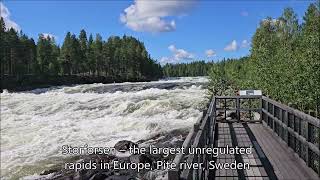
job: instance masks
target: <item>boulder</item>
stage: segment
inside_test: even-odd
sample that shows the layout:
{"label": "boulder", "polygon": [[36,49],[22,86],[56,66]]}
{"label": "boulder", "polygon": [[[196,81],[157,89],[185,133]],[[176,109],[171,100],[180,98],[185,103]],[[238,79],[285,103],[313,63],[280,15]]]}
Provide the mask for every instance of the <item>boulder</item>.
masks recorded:
{"label": "boulder", "polygon": [[58,170],[54,169],[48,169],[50,170],[45,170],[40,173],[40,175],[46,175],[58,172]]}
{"label": "boulder", "polygon": [[232,119],[237,119],[237,113],[234,111],[227,111],[227,117],[230,117]]}
{"label": "boulder", "polygon": [[126,140],[122,140],[118,142],[114,145],[114,148],[118,151],[122,152],[125,151],[129,151],[129,148],[132,147],[137,147],[139,146],[135,143],[131,141]]}

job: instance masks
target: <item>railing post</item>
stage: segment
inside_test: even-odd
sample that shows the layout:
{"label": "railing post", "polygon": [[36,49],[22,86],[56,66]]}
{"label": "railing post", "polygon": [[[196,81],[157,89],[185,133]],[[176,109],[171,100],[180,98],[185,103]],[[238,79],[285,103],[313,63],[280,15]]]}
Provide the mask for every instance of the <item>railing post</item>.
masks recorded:
{"label": "railing post", "polygon": [[[308,144],[307,143],[305,144],[306,148],[306,163],[308,167],[310,167],[310,163],[309,150]],[[306,121],[305,121],[307,125],[306,126],[306,134],[305,132],[306,136],[307,137],[305,137],[307,142],[309,142],[310,138],[309,137],[309,123]]]}
{"label": "railing post", "polygon": [[200,128],[200,126],[199,128],[200,124],[196,123],[194,125],[194,132],[197,132]]}
{"label": "railing post", "polygon": [[237,119],[239,123],[240,121],[240,99],[238,96],[236,99],[236,107],[237,111],[236,109],[237,115]]}
{"label": "railing post", "polygon": [[226,111],[228,110],[226,110],[227,104],[227,99],[225,97],[224,102],[224,111],[225,117],[224,115],[226,121],[227,115]]}
{"label": "railing post", "polygon": [[[272,116],[275,117],[275,106],[272,102]],[[275,123],[276,125],[275,120],[272,120],[272,127],[274,128],[272,128],[274,132],[276,132]]]}
{"label": "railing post", "polygon": [[212,109],[213,113],[212,111],[212,117],[211,122],[212,120],[211,127],[210,135],[211,137],[211,143],[209,144],[213,144],[214,140],[215,123],[216,113],[216,98],[214,97],[213,101],[214,100]]}
{"label": "railing post", "polygon": [[260,108],[259,113],[260,113],[259,120],[261,124],[262,122],[262,114],[263,116],[262,112],[263,104],[262,95],[260,98],[260,105],[259,110]]}
{"label": "railing post", "polygon": [[178,169],[172,169],[174,170],[169,170],[168,173],[168,180],[179,180],[179,174]]}
{"label": "railing post", "polygon": [[[266,112],[269,112],[269,101],[268,103],[267,99],[265,99],[266,104],[265,107]],[[268,127],[269,125],[269,119],[268,121],[269,117],[267,114],[265,121],[265,122],[267,125]]]}
{"label": "railing post", "polygon": [[283,114],[283,110],[280,106],[279,108],[279,119],[282,123],[280,124],[279,125],[279,135],[282,139],[283,137],[283,128],[284,130],[283,126],[283,117],[282,112]]}
{"label": "railing post", "polygon": [[[198,171],[194,169],[192,169],[193,173],[193,179],[196,180],[199,178],[199,171]],[[193,163],[196,163],[194,162],[198,163],[199,159],[199,154],[195,154],[195,157]]]}
{"label": "railing post", "polygon": [[286,132],[284,136],[285,136],[284,139],[287,144],[289,144],[289,141],[288,143],[289,139],[288,137],[289,137],[288,127],[289,125],[288,116],[288,112],[289,111],[285,110],[284,120],[286,127],[285,128],[285,132]]}

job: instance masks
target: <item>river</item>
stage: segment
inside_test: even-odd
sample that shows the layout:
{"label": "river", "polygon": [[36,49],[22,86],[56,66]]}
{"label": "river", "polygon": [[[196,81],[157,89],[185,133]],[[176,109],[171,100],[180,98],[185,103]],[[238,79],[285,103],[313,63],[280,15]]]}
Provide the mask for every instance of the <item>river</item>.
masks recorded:
{"label": "river", "polygon": [[15,93],[4,91],[1,96],[1,179],[14,179],[24,177],[34,177],[42,171],[62,162],[65,157],[61,152],[61,147],[65,145],[80,146],[87,144],[91,146],[112,146],[120,140],[129,140],[135,142],[142,139],[147,139],[160,133],[169,133],[175,130],[187,130],[201,117],[203,109],[207,101],[206,85],[209,80],[204,77],[180,78],[150,82],[136,83],[101,84],[91,84],[55,87]]}

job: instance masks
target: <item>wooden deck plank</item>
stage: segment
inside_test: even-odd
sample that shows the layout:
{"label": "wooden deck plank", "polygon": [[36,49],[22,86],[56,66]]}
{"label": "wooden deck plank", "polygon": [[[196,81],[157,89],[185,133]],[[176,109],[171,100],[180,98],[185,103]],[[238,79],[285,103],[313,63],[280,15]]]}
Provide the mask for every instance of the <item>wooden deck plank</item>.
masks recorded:
{"label": "wooden deck plank", "polygon": [[[269,136],[268,137],[268,146],[272,147],[273,146],[274,146],[273,138],[277,138],[275,140],[281,144],[282,144],[282,146],[280,145],[275,148],[276,149],[271,150],[271,152],[277,152],[279,153],[273,154],[278,160],[278,162],[280,162],[279,166],[282,167],[281,172],[286,173],[286,176],[283,177],[292,177],[294,173],[296,178],[297,176],[297,179],[305,179],[305,177],[308,177],[308,174],[301,170],[300,166],[295,166],[297,165],[292,166],[292,164],[296,164],[298,163],[296,157],[294,157],[294,153],[285,145],[284,147],[283,144],[279,142],[276,135],[269,131],[268,133],[268,129],[264,128],[263,130],[266,131]],[[288,156],[283,156],[283,154],[285,154]],[[288,163],[283,163],[286,162]]]}
{"label": "wooden deck plank", "polygon": [[277,135],[270,130],[265,126],[261,124],[248,124],[259,144],[268,158],[274,169],[275,173],[279,179],[303,180],[319,180],[318,175],[311,169],[306,166],[302,160],[295,156],[293,151],[284,144]]}
{"label": "wooden deck plank", "polygon": [[[240,147],[253,147],[252,140],[247,131],[250,128],[245,128],[242,123],[234,123],[230,124],[226,123],[219,123],[218,126],[219,127],[218,132],[218,147],[226,147],[226,139],[230,143],[229,148],[231,144],[232,146],[237,145]],[[242,161],[246,162],[250,164],[251,168],[247,170],[243,170],[243,174],[239,176],[248,179],[258,179],[262,180],[268,176],[263,166],[255,149],[253,149],[253,154],[243,155],[238,156],[238,161]],[[239,180],[238,170],[234,170],[234,173],[225,173],[224,170],[217,170],[215,173],[215,177],[219,179],[220,178],[227,177],[227,179],[237,177]],[[224,162],[232,160],[232,162],[237,158],[233,154],[232,158],[226,158],[229,156],[222,155],[217,158],[217,162]],[[263,170],[262,172],[261,167]]]}
{"label": "wooden deck plank", "polygon": [[[268,154],[269,155],[267,155],[270,160],[271,163],[274,159],[279,169],[279,173],[282,174],[282,178],[285,179],[291,178],[294,174],[295,179],[302,179],[304,178],[300,172],[299,167],[295,166],[292,166],[292,163],[296,163],[295,162],[291,160],[290,155],[291,155],[287,147],[283,147],[276,145],[275,147],[275,144],[273,134],[269,133],[268,133],[267,129],[263,129],[260,131],[265,133],[263,134],[267,136],[263,138],[267,143],[264,144],[269,148]],[[271,154],[269,154],[270,151]],[[286,154],[286,156],[283,155]],[[300,173],[295,173],[298,172]]]}
{"label": "wooden deck plank", "polygon": [[[270,152],[274,151],[277,152],[280,150],[274,148],[278,148],[276,147],[270,146],[268,140],[269,142],[270,137],[266,135],[270,135],[269,134],[265,135],[265,133],[259,133],[261,132],[255,133],[253,130],[249,125],[250,128],[253,132],[257,140],[260,141],[257,139],[265,139],[265,141],[262,141],[258,142],[262,149],[262,147],[264,147],[263,151],[267,157],[270,156]],[[285,176],[288,176],[287,171],[282,171],[282,174],[281,171],[281,167],[277,165],[281,164],[280,163],[280,158],[278,157],[279,153],[276,153],[275,155],[276,157],[272,159],[274,162],[272,164],[275,173],[279,179],[283,179],[285,174]],[[269,157],[269,161],[271,162],[271,160]]]}

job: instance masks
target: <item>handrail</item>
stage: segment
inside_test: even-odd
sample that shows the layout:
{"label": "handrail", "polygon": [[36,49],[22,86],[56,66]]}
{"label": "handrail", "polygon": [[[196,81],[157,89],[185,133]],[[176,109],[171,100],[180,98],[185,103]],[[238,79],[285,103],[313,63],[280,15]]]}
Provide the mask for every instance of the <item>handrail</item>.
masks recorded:
{"label": "handrail", "polygon": [[[200,146],[198,145],[204,141],[200,141],[204,138],[211,138],[209,137],[204,137],[205,132],[209,121],[208,122],[209,118],[208,113],[207,113],[203,121],[202,122],[198,132],[196,134],[194,141],[192,145],[192,149]],[[184,169],[181,174],[182,179],[190,179],[191,173],[189,172],[194,170],[190,169]],[[193,162],[194,162],[194,156],[197,156],[193,154],[189,155],[189,156],[187,160],[188,165],[189,164]]]}
{"label": "handrail", "polygon": [[[206,130],[211,131],[210,127],[207,125],[210,125],[211,118],[213,117],[214,99],[215,98],[212,98],[209,105],[208,110],[204,113],[203,117],[198,120],[194,125],[187,136],[182,146],[186,150],[191,147],[198,147],[201,138],[208,138],[203,135]],[[177,180],[182,178],[183,179],[182,177],[189,177],[191,173],[190,174],[190,169],[186,169],[181,171],[179,165],[186,156],[186,153],[181,153],[176,155],[173,161],[177,166],[173,169],[168,170],[168,179],[171,180]],[[193,162],[194,160],[194,155],[189,155],[187,162]],[[215,124],[215,120],[214,118],[212,124]],[[209,141],[212,142],[212,140]]]}
{"label": "handrail", "polygon": [[[216,102],[216,103],[220,105],[220,107],[215,107],[215,111],[216,109],[219,113],[224,112],[224,117],[217,120],[218,121],[226,121],[227,112],[235,112],[238,122],[245,120],[250,120],[249,122],[255,123],[256,122],[262,122],[261,119],[261,115],[260,118],[258,119],[253,119],[251,118],[255,115],[251,112],[257,112],[261,114],[261,108],[262,110],[261,102],[262,96],[260,95],[242,95],[240,96],[215,96]],[[252,103],[252,100],[257,100],[259,101],[255,104],[259,106],[258,107],[254,107]],[[249,113],[250,118],[247,118],[242,115],[246,115],[244,114]],[[247,104],[242,104],[242,100],[246,100]],[[235,106],[233,106],[229,107],[230,103],[229,102]],[[249,107],[240,107],[244,105],[246,105]]]}
{"label": "handrail", "polygon": [[[183,146],[185,150],[186,149],[190,147],[192,138],[193,137],[195,133],[196,128],[194,125],[190,131],[185,140],[183,143],[182,148]],[[171,180],[178,178],[180,175],[180,171],[179,166],[176,166],[175,169],[173,169],[169,170],[168,175],[168,177],[171,177]],[[180,153],[176,155],[173,161],[176,165],[179,165],[182,160],[184,156],[184,153]]]}
{"label": "handrail", "polygon": [[263,97],[260,95],[242,95],[240,96],[215,96],[216,99],[238,99],[236,98],[245,99],[255,99]]}
{"label": "handrail", "polygon": [[262,99],[271,103],[284,110],[288,111],[290,113],[294,114],[296,116],[300,117],[305,120],[317,127],[320,128],[320,121],[319,119],[308,114],[306,114],[300,111],[293,108],[280,103],[271,99],[267,97],[263,96]]}
{"label": "handrail", "polygon": [[[232,110],[237,112],[238,121],[240,121],[240,112],[251,111],[259,112],[260,116],[259,120],[254,121],[250,120],[249,122],[264,122],[277,134],[305,161],[307,166],[311,167],[314,171],[320,174],[320,168],[319,170],[320,163],[319,159],[320,155],[319,147],[320,125],[320,120],[297,110],[282,104],[264,96],[254,95],[247,95],[245,96],[218,96],[212,97],[207,111],[204,111],[203,116],[194,125],[187,136],[182,146],[183,146],[186,151],[188,148],[201,147],[213,147],[215,143],[215,135],[217,119],[217,112],[223,110],[226,118],[226,110]],[[207,175],[209,174],[206,169],[182,169],[181,171],[179,164],[184,161],[188,163],[200,162],[205,164],[210,160],[210,156],[206,156],[205,154],[193,154],[181,153],[176,155],[173,161],[176,165],[176,168],[168,171],[168,180],[191,179],[208,179]],[[250,107],[246,108],[240,108],[240,99],[247,99],[250,103],[252,99],[259,99],[259,108],[254,108]],[[235,101],[236,107],[231,108],[227,107],[227,101]],[[307,147],[306,155],[302,155],[302,147]],[[301,130],[304,124],[307,127],[305,131]],[[220,106],[222,102],[222,107],[217,107],[218,102]],[[300,150],[299,151],[295,148],[299,146]],[[286,132],[287,136],[283,136],[284,132]],[[289,118],[293,116],[293,120]],[[293,122],[293,126],[289,124]],[[295,127],[297,123],[299,127]],[[319,136],[315,134],[319,132]],[[280,134],[279,129],[282,129]],[[318,143],[316,138],[318,138]]]}
{"label": "handrail", "polygon": [[[261,96],[253,95],[249,95],[245,96],[216,96],[211,98],[209,106],[207,111],[204,111],[203,117],[196,122],[190,131],[185,140],[182,146],[186,150],[189,148],[213,146],[215,137],[214,137],[217,118],[216,120],[216,111],[220,109],[217,106],[217,100],[226,99],[224,100],[231,99],[236,99],[237,106],[236,110],[240,117],[240,111],[259,111],[260,113],[261,108],[240,108],[240,99],[261,99]],[[173,161],[176,166],[175,168],[168,171],[168,180],[189,179],[200,179],[206,175],[204,174],[208,174],[207,169],[203,170],[184,169],[180,169],[180,164],[183,160],[188,163],[201,162],[206,165],[207,161],[210,157],[202,154],[198,155],[199,154],[188,154],[188,158],[186,153],[181,153],[176,155]],[[224,108],[225,112],[227,109],[226,104]]]}
{"label": "handrail", "polygon": [[320,152],[319,148],[320,140],[320,120],[307,114],[275,101],[267,97],[262,97],[262,118],[266,125],[276,133],[300,158],[305,162],[307,166],[314,170],[320,177]]}

